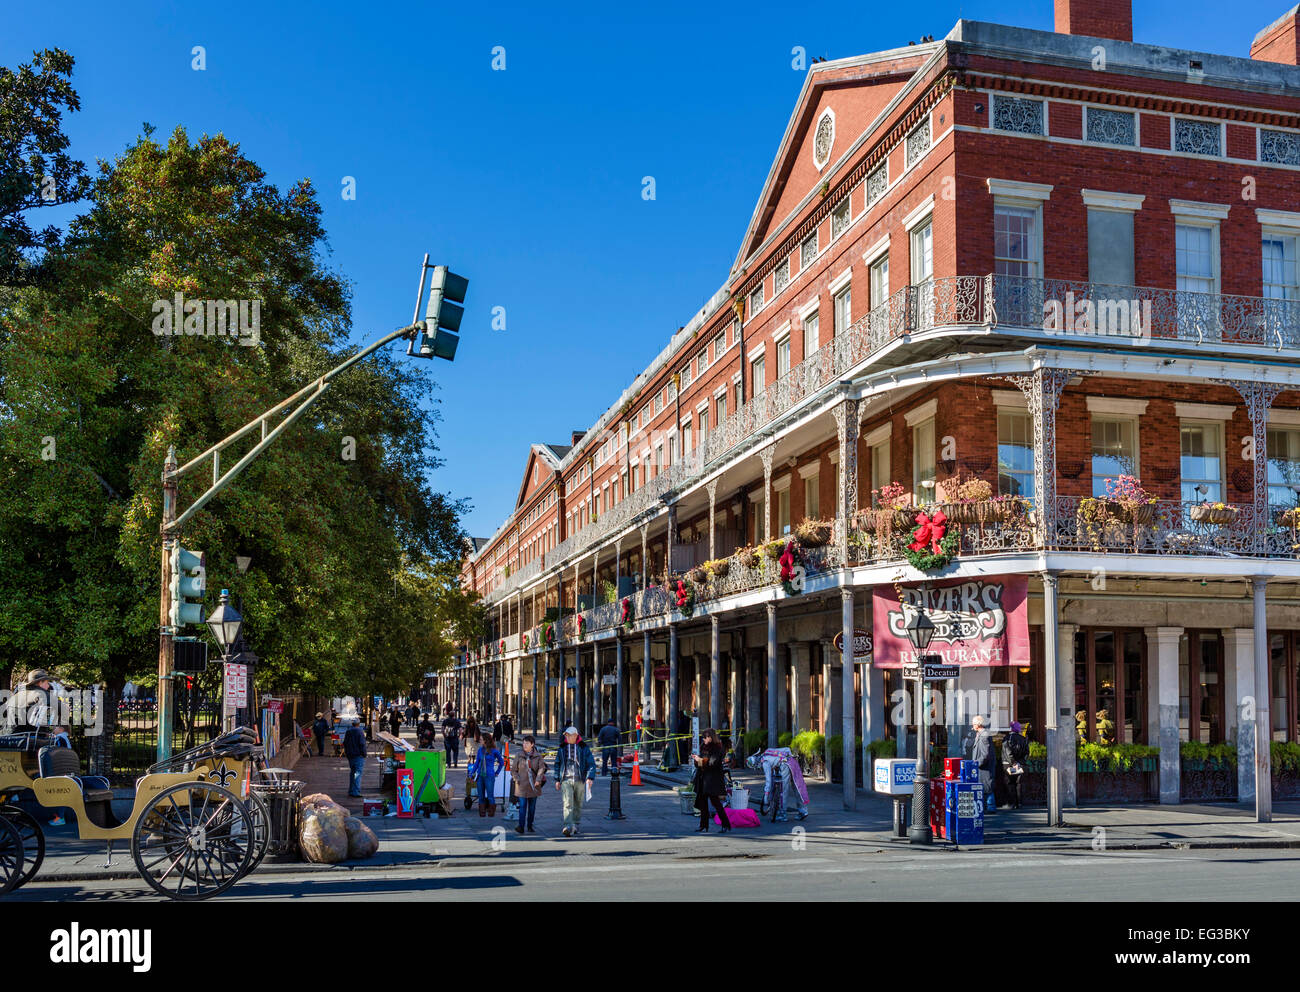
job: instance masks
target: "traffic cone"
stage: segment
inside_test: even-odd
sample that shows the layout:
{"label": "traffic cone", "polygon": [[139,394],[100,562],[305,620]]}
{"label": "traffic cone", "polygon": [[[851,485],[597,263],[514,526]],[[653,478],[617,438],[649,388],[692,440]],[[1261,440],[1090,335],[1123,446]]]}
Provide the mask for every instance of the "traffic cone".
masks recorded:
{"label": "traffic cone", "polygon": [[642,786],[639,768],[639,750],[634,752],[634,762],[630,782],[630,786]]}

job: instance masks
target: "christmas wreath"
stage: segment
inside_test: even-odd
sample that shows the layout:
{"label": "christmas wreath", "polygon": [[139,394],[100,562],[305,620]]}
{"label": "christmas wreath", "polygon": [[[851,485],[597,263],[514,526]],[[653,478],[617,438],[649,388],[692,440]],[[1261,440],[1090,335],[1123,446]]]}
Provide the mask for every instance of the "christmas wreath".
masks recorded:
{"label": "christmas wreath", "polygon": [[529,634],[525,633],[522,639],[522,645],[524,650],[527,651],[529,648]]}
{"label": "christmas wreath", "polygon": [[577,633],[579,640],[585,635],[585,627],[586,623],[583,614],[578,614],[577,619]]}
{"label": "christmas wreath", "polygon": [[957,533],[947,529],[948,519],[942,510],[935,510],[931,515],[923,511],[917,514],[911,542],[904,549],[904,555],[913,567],[921,571],[938,570],[948,565],[956,556],[958,537]]}
{"label": "christmas wreath", "polygon": [[626,596],[622,601],[622,605],[620,620],[620,624],[630,629],[633,625],[634,621],[631,598]]}
{"label": "christmas wreath", "polygon": [[499,653],[504,654],[506,649],[506,643],[504,639],[499,642]]}
{"label": "christmas wreath", "polygon": [[692,616],[695,600],[695,589],[688,580],[679,579],[676,584],[676,608],[686,617]]}
{"label": "christmas wreath", "polygon": [[539,633],[539,642],[548,647],[553,646],[555,642],[555,635],[553,621],[544,621],[541,626]]}
{"label": "christmas wreath", "polygon": [[789,540],[777,561],[780,567],[780,578],[783,589],[787,595],[795,595],[802,591],[802,582],[796,587],[795,580],[799,549],[794,540]]}

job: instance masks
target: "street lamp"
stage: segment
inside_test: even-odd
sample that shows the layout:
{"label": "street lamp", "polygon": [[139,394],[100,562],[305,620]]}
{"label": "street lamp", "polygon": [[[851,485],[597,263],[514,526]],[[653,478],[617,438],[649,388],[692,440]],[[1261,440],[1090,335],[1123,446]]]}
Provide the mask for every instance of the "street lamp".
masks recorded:
{"label": "street lamp", "polygon": [[[229,603],[229,591],[222,588],[218,606],[206,621],[221,651],[223,667],[223,684],[225,680],[226,668],[230,663],[231,652],[239,640],[243,621],[241,616]],[[221,723],[225,723],[225,706]]]}
{"label": "street lamp", "polygon": [[923,659],[935,632],[935,626],[923,609],[919,606],[905,625],[907,636],[914,649],[917,664],[916,691],[921,703],[921,713],[918,721],[917,744],[917,753],[912,810],[912,822],[908,832],[909,843],[929,845],[933,839],[930,823],[929,808],[930,803],[928,772],[929,750],[926,701],[924,697],[924,680]]}

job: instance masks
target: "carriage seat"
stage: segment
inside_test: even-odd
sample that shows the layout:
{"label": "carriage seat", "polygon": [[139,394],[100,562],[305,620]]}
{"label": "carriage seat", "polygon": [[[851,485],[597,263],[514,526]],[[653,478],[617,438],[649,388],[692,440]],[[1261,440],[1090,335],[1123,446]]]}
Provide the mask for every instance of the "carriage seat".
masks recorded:
{"label": "carriage seat", "polygon": [[108,780],[102,776],[84,776],[80,774],[80,760],[75,751],[67,747],[45,746],[39,752],[40,777],[63,776],[72,777],[77,783],[88,806],[92,803],[111,801],[113,796]]}

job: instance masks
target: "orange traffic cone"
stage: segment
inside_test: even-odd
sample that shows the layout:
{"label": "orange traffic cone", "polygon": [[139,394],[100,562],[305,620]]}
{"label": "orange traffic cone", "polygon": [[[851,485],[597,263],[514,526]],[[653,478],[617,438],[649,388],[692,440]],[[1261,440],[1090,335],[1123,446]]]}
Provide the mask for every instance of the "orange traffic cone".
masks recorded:
{"label": "orange traffic cone", "polygon": [[639,750],[634,751],[634,760],[630,783],[631,786],[639,786],[643,784],[641,780],[639,768]]}

